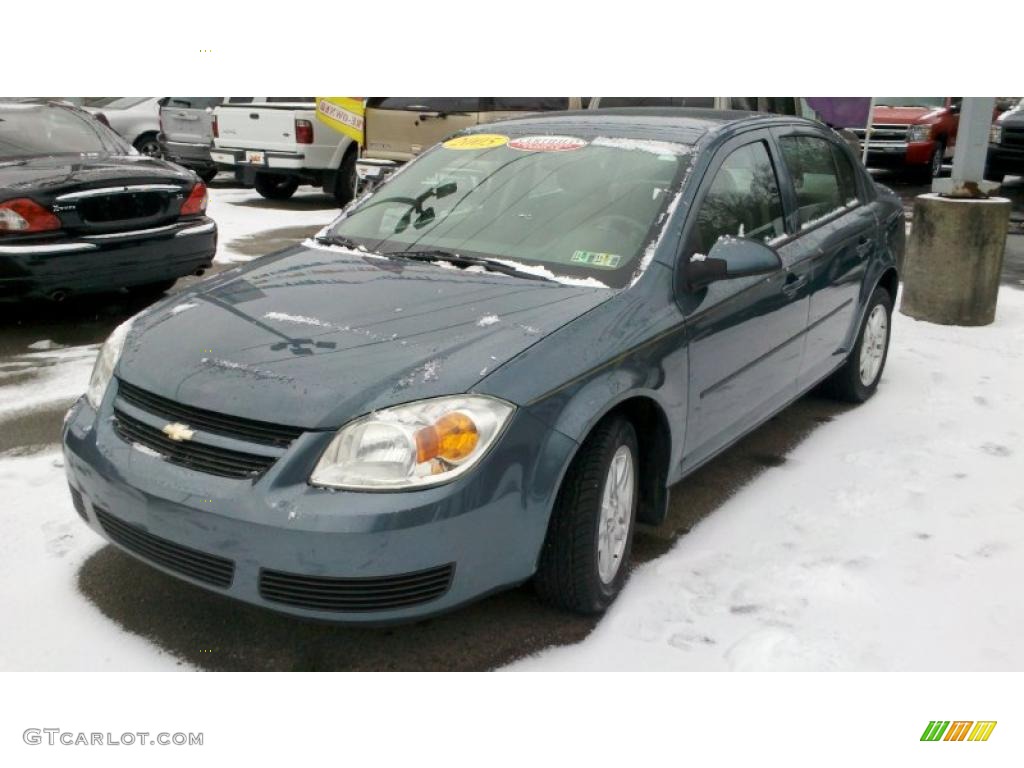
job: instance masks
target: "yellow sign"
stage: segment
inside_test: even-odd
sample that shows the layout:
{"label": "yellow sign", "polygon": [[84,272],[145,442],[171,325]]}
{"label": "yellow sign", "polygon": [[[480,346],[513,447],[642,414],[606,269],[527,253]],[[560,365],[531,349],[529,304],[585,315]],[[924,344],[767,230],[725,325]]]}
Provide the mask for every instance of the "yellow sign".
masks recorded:
{"label": "yellow sign", "polygon": [[365,100],[360,97],[316,97],[316,116],[322,122],[356,141],[361,147],[364,143],[364,128]]}
{"label": "yellow sign", "polygon": [[508,141],[508,137],[500,134],[475,134],[458,137],[445,141],[442,146],[447,149],[466,150],[486,149],[498,147],[505,145]]}

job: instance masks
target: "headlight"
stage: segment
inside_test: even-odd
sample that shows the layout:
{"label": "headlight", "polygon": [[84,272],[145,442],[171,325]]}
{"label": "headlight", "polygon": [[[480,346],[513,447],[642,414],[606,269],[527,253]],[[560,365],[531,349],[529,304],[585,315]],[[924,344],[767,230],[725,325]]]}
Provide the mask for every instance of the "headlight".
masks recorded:
{"label": "headlight", "polygon": [[353,421],[340,429],[322,455],[310,478],[313,485],[356,490],[404,489],[434,485],[449,481],[468,471],[483,457],[502,431],[516,407],[504,401],[486,396],[466,395],[431,399],[385,409]]}
{"label": "headlight", "polygon": [[104,343],[94,366],[86,394],[87,400],[94,409],[98,409],[101,403],[112,376],[126,339],[135,318],[132,317],[117,326]]}
{"label": "headlight", "polygon": [[1002,124],[997,122],[992,124],[990,131],[990,143],[995,144],[1000,144],[1002,141]]}
{"label": "headlight", "polygon": [[908,128],[907,136],[909,142],[921,142],[928,141],[930,138],[932,126],[928,125],[913,125]]}

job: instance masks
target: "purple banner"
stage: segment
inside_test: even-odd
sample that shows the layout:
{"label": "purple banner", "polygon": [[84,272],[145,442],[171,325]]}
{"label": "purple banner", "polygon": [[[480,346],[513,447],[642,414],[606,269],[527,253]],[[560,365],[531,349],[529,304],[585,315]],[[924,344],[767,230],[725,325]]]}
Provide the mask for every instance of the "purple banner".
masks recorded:
{"label": "purple banner", "polygon": [[806,97],[807,104],[817,112],[822,121],[833,127],[840,128],[863,128],[867,126],[870,116],[870,97]]}

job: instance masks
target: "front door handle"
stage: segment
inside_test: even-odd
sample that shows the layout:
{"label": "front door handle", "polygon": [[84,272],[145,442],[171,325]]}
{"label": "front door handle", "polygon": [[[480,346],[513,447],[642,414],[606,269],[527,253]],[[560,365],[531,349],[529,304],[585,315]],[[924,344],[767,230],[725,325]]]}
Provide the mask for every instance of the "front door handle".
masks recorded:
{"label": "front door handle", "polygon": [[808,279],[806,275],[799,275],[792,273],[788,273],[784,284],[781,290],[788,296],[793,296],[808,283]]}

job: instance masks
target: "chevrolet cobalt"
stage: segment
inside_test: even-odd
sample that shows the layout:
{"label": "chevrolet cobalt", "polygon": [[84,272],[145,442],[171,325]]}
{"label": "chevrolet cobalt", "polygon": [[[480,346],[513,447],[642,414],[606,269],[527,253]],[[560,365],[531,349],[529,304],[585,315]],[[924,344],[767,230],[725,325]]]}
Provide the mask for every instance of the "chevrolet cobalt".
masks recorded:
{"label": "chevrolet cobalt", "polygon": [[905,228],[900,200],[871,180],[841,137],[819,124],[796,118],[689,110],[615,110],[529,117],[472,128],[436,145],[352,205],[314,239],[213,278],[153,306],[116,329],[102,348],[86,395],[70,410],[64,431],[66,465],[74,507],[91,528],[139,559],[199,586],[260,606],[318,620],[379,623],[421,618],[531,579],[542,598],[569,611],[598,614],[610,604],[626,580],[635,525],[664,519],[671,486],[820,382],[845,400],[863,401],[875,393],[885,362]]}

